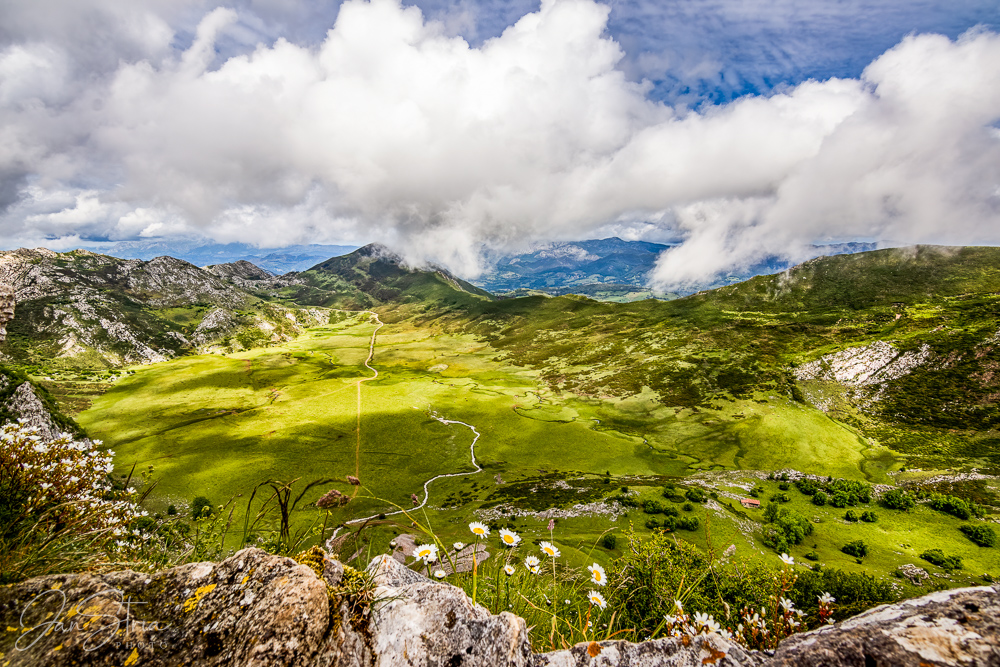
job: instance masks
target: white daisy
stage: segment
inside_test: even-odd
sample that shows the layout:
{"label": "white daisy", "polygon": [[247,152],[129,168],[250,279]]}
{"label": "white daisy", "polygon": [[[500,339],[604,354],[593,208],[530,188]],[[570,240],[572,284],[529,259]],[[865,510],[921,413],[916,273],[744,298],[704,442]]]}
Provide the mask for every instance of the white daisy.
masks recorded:
{"label": "white daisy", "polygon": [[503,569],[504,573],[508,576],[512,576],[515,572],[515,568],[512,564],[507,564]]}
{"label": "white daisy", "polygon": [[443,579],[446,575],[445,571],[440,569],[438,569],[433,573],[436,578],[439,579]]}
{"label": "white daisy", "polygon": [[471,522],[469,526],[470,531],[478,537],[487,537],[489,534],[489,528],[484,524],[480,522]]}
{"label": "white daisy", "polygon": [[457,551],[461,551],[465,546],[466,545],[462,542],[456,542],[452,545],[456,552]]}
{"label": "white daisy", "polygon": [[591,582],[601,586],[606,585],[606,576],[604,568],[595,563],[587,568],[591,573]]}
{"label": "white daisy", "polygon": [[602,610],[606,608],[607,604],[604,598],[599,592],[595,591],[590,591],[588,594],[588,599],[591,605],[597,606]]}
{"label": "white daisy", "polygon": [[430,563],[436,561],[438,548],[435,544],[430,544],[428,545],[422,545],[415,548],[412,555],[417,559],[426,563]]}
{"label": "white daisy", "polygon": [[789,565],[794,565],[794,558],[785,553],[780,554],[780,558],[784,564]]}
{"label": "white daisy", "polygon": [[543,541],[539,543],[541,549],[544,554],[553,558],[558,558],[561,554],[558,548],[549,542]]}
{"label": "white daisy", "polygon": [[512,531],[505,529],[499,529],[500,542],[505,546],[512,547],[516,546],[521,541],[521,537]]}

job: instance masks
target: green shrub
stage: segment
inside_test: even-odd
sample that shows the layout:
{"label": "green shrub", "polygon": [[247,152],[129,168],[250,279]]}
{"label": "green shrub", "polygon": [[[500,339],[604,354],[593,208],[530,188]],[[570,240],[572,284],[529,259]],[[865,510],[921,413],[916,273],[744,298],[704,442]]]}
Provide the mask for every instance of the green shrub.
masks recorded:
{"label": "green shrub", "polygon": [[801,543],[805,536],[812,534],[813,530],[813,525],[808,519],[790,509],[784,508],[770,502],[764,509],[764,519],[769,523],[765,527],[762,534],[762,542],[778,552],[788,552],[790,545]]}
{"label": "green shrub", "polygon": [[967,537],[979,546],[988,547],[992,547],[996,545],[996,534],[992,527],[984,524],[964,524],[958,528]]}
{"label": "green shrub", "polygon": [[700,523],[698,517],[694,516],[689,517],[685,517],[677,519],[676,524],[676,528],[680,530],[697,531],[699,528]]}
{"label": "green shrub", "polygon": [[812,496],[812,503],[818,506],[822,506],[826,504],[828,500],[826,493],[822,491],[816,491]]}
{"label": "green shrub", "polygon": [[946,556],[941,549],[930,549],[920,554],[920,558],[940,567],[949,572],[958,569],[962,569],[962,561],[960,557],[956,556]]}
{"label": "green shrub", "polygon": [[984,513],[976,504],[954,496],[934,493],[930,497],[929,505],[934,509],[951,515],[963,520],[967,520],[975,516],[980,516]]}
{"label": "green shrub", "polygon": [[779,483],[779,490],[784,491],[788,491],[790,488],[790,484],[787,482],[783,482]]}
{"label": "green shrub", "polygon": [[167,509],[167,515],[171,516],[175,516],[178,512],[177,513],[177,509],[174,504],[170,504]]}
{"label": "green shrub", "polygon": [[862,540],[855,540],[843,546],[840,550],[844,553],[857,558],[863,558],[867,556],[869,552],[869,546]]}
{"label": "green shrub", "polygon": [[694,510],[694,506],[690,503],[685,503],[682,507],[681,509],[686,512],[690,512]]}
{"label": "green shrub", "polygon": [[915,505],[915,500],[907,493],[900,489],[892,489],[881,496],[881,501],[882,505],[889,509],[904,511],[910,511]]}
{"label": "green shrub", "polygon": [[706,494],[703,490],[696,488],[691,488],[686,491],[684,495],[686,499],[692,502],[697,503],[704,503],[707,497]]}
{"label": "green shrub", "polygon": [[662,504],[658,501],[650,499],[643,502],[643,511],[647,514],[657,514],[662,513],[664,508]]}
{"label": "green shrub", "polygon": [[612,533],[609,533],[604,535],[601,539],[601,546],[608,550],[614,550],[617,544],[617,539],[616,535]]}
{"label": "green shrub", "polygon": [[811,551],[805,554],[805,558],[812,561],[818,561],[819,557],[818,553],[814,551]]}
{"label": "green shrub", "polygon": [[820,489],[819,485],[813,480],[807,478],[803,478],[796,481],[795,485],[798,490],[805,495],[813,496]]}
{"label": "green shrub", "polygon": [[854,480],[837,479],[827,484],[826,491],[831,495],[830,504],[836,507],[856,506],[860,503],[869,503],[871,500],[871,486],[865,482]]}
{"label": "green shrub", "polygon": [[877,516],[875,512],[868,510],[863,512],[860,516],[860,520],[864,522],[873,523],[877,522]]}
{"label": "green shrub", "polygon": [[844,517],[845,521],[854,522],[858,521],[858,517],[854,510],[849,510],[845,513]]}
{"label": "green shrub", "polygon": [[787,493],[779,493],[775,494],[771,497],[771,501],[785,503],[790,502],[790,498]]}
{"label": "green shrub", "polygon": [[191,503],[191,514],[193,518],[199,518],[209,516],[213,513],[214,510],[212,502],[206,496],[196,496]]}

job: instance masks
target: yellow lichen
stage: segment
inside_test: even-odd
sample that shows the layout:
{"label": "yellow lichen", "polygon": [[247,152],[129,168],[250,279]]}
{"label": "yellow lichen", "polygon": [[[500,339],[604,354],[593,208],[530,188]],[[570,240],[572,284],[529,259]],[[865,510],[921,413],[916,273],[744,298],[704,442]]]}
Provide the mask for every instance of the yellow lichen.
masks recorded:
{"label": "yellow lichen", "polygon": [[139,658],[138,650],[135,647],[132,652],[124,664],[124,667],[129,667],[137,663]]}
{"label": "yellow lichen", "polygon": [[183,607],[184,612],[191,612],[196,608],[202,599],[216,588],[216,584],[210,584],[205,586],[198,588],[193,595],[184,602]]}
{"label": "yellow lichen", "polygon": [[312,546],[311,548],[298,554],[294,558],[295,561],[308,567],[316,574],[317,578],[322,578],[325,565],[326,554],[322,549],[317,546]]}

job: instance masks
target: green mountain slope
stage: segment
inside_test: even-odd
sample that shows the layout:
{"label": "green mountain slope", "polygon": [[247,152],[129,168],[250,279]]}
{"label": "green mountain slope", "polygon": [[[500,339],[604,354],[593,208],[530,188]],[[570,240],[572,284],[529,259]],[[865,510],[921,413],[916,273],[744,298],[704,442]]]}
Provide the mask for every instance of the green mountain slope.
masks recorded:
{"label": "green mountain slope", "polygon": [[471,308],[482,302],[492,301],[496,298],[489,293],[449,274],[443,270],[420,270],[407,267],[401,258],[379,244],[370,244],[350,254],[329,259],[304,272],[284,276],[295,283],[281,290],[282,296],[296,303],[359,310],[392,304],[393,308],[409,306],[403,310],[409,314],[415,305],[421,310],[459,308]]}

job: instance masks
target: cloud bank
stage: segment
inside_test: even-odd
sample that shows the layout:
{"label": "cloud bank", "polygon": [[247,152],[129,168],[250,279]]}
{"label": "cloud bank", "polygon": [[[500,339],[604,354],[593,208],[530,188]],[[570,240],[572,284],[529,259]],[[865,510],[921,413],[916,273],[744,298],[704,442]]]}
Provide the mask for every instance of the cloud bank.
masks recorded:
{"label": "cloud bank", "polygon": [[860,78],[802,82],[774,93],[690,110],[653,100],[649,84],[631,81],[623,69],[624,50],[606,32],[609,7],[587,0],[547,0],[498,35],[473,47],[450,26],[391,0],[348,0],[321,42],[301,45],[281,38],[227,58],[225,44],[251,42],[262,34],[239,10],[188,4],[177,21],[199,17],[182,49],[169,21],[135,11],[111,61],[98,49],[95,64],[82,69],[71,48],[43,38],[12,41],[0,54],[0,234],[7,240],[98,238],[110,240],[192,234],[264,245],[377,240],[392,245],[414,263],[436,262],[468,277],[480,270],[482,245],[513,250],[539,240],[582,238],[609,227],[647,237],[672,236],[685,242],[663,256],[651,280],[660,287],[678,286],[774,254],[796,259],[815,241],[865,239],[962,244],[1000,242],[1000,36],[985,30],[971,30],[955,40],[935,34],[911,35],[872,62]]}

